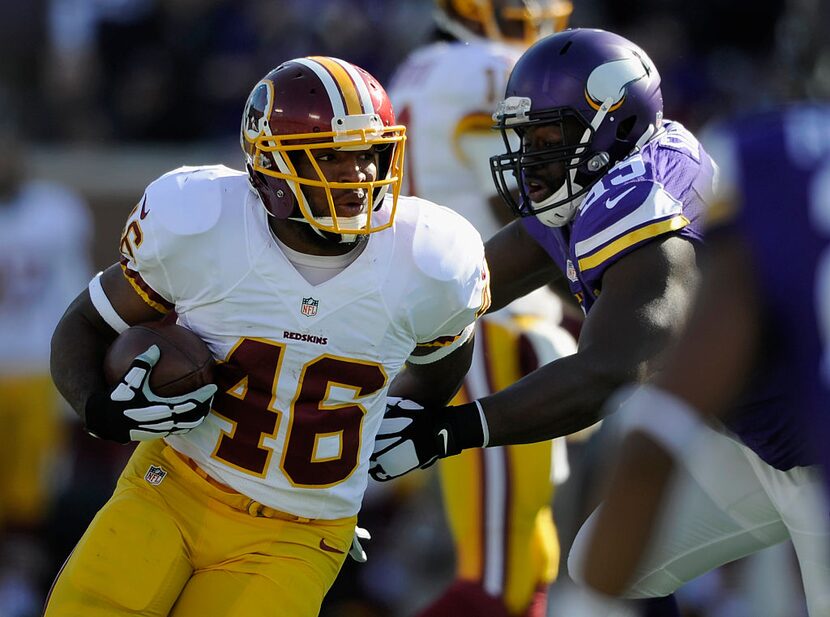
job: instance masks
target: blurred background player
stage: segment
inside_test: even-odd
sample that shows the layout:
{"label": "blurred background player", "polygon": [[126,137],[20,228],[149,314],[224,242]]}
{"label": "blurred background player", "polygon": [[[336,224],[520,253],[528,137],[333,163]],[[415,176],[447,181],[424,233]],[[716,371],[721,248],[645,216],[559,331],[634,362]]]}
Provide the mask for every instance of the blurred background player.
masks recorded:
{"label": "blurred background player", "polygon": [[[828,291],[827,249],[830,239],[830,107],[805,103],[748,115],[722,127],[707,145],[721,163],[722,200],[711,209],[707,239],[708,268],[689,327],[661,376],[629,395],[618,412],[626,432],[606,500],[584,541],[588,544],[580,569],[587,585],[608,595],[619,595],[645,571],[650,571],[648,546],[658,546],[666,528],[680,525],[683,503],[678,501],[685,466],[710,453],[704,442],[708,423],[729,426],[731,405],[759,373],[772,381],[783,381],[785,398],[778,447],[792,462],[781,472],[756,460],[753,466],[757,479],[747,475],[742,467],[721,465],[729,478],[745,478],[745,482],[732,487],[734,494],[771,513],[731,533],[747,553],[791,536],[799,556],[810,615],[830,615],[830,537],[805,519],[804,510],[826,516],[826,501],[810,488],[817,483],[819,462],[827,468],[827,445],[830,433],[827,367]],[[755,423],[761,428],[770,421],[756,412]],[[734,507],[737,522],[747,514]],[[712,490],[711,499],[725,499]]]}
{"label": "blurred background player", "polygon": [[[436,40],[412,53],[396,72],[389,88],[399,121],[407,127],[408,140],[404,192],[449,206],[473,223],[486,241],[511,219],[493,186],[489,161],[502,147],[501,135],[493,129],[492,115],[504,90],[509,72],[522,51],[541,35],[564,29],[573,8],[568,0],[527,1],[519,0],[436,0]],[[547,587],[556,578],[559,562],[559,545],[551,510],[554,478],[561,483],[568,474],[565,441],[471,451],[439,465],[443,501],[456,552],[456,578],[452,585],[419,615],[429,617],[474,614],[484,616],[545,615]],[[454,402],[465,403],[504,388],[540,366],[576,351],[574,339],[562,326],[562,304],[551,290],[542,289],[479,321],[471,370]]]}
{"label": "blurred background player", "polygon": [[65,439],[64,423],[71,421],[49,375],[49,343],[52,332],[64,309],[91,274],[89,253],[92,230],[87,205],[72,191],[60,184],[32,178],[25,162],[28,148],[17,128],[14,113],[7,109],[0,130],[0,424],[3,428],[0,461],[4,481],[0,482],[0,615],[11,617],[32,614],[41,607],[42,577],[49,576],[44,527],[56,488],[57,474]]}
{"label": "blurred background player", "polygon": [[[707,148],[718,161],[721,171],[717,198],[707,217],[707,267],[691,320],[663,373],[624,402],[619,413],[625,432],[603,508],[590,534],[583,569],[585,583],[593,590],[618,596],[641,569],[649,547],[663,534],[663,528],[677,524],[673,499],[688,461],[701,456],[700,438],[709,424],[730,426],[730,408],[757,376],[784,384],[784,403],[778,446],[794,464],[784,474],[756,464],[758,477],[739,488],[744,499],[767,500],[769,510],[780,509],[786,518],[801,523],[791,532],[801,564],[810,615],[830,615],[830,539],[804,523],[802,509],[814,506],[825,520],[830,482],[830,377],[827,347],[830,328],[830,108],[826,99],[830,91],[830,52],[825,35],[830,19],[830,8],[806,4],[790,8],[808,27],[799,38],[802,83],[795,84],[794,93],[805,100],[741,115],[715,125],[706,136]],[[817,499],[806,482],[818,474],[817,466],[824,467],[824,500]],[[745,550],[757,549],[758,542],[745,541]],[[770,421],[756,413],[757,426]],[[760,525],[746,536],[761,536]],[[750,490],[759,483],[765,490]]]}

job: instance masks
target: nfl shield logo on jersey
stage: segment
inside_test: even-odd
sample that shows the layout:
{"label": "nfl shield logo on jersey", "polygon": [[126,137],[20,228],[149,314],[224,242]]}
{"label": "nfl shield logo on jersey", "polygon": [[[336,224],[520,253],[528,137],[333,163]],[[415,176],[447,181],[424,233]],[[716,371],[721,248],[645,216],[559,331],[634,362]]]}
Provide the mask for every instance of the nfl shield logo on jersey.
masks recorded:
{"label": "nfl shield logo on jersey", "polygon": [[163,480],[166,476],[168,472],[159,466],[151,465],[145,475],[145,479],[149,484],[154,485],[159,485]]}
{"label": "nfl shield logo on jersey", "polygon": [[572,282],[577,282],[577,274],[574,266],[571,260],[568,258],[566,265],[566,275],[568,279]]}
{"label": "nfl shield logo on jersey", "polygon": [[302,302],[301,311],[303,315],[311,317],[317,314],[317,309],[319,301],[311,297],[303,298]]}

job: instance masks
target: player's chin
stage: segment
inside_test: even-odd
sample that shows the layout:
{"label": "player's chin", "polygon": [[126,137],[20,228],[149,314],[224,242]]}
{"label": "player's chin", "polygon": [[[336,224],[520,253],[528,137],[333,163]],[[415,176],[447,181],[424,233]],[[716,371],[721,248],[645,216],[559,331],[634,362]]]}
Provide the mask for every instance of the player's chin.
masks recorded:
{"label": "player's chin", "polygon": [[530,200],[535,203],[540,203],[552,195],[554,191],[545,184],[541,183],[531,182],[525,185],[525,192]]}
{"label": "player's chin", "polygon": [[337,204],[336,203],[335,210],[338,219],[350,219],[365,214],[368,210],[368,204],[365,200],[361,202],[352,202]]}

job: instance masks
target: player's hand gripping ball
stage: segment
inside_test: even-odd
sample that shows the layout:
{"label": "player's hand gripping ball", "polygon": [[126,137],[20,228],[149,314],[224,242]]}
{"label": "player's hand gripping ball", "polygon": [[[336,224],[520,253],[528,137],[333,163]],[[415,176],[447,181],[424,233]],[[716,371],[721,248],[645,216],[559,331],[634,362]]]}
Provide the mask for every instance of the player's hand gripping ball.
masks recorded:
{"label": "player's hand gripping ball", "polygon": [[85,405],[85,426],[90,433],[98,437],[124,443],[151,439],[187,432],[200,425],[209,412],[216,386],[212,384],[214,359],[208,347],[196,334],[184,327],[171,323],[148,323],[131,327],[119,335],[107,352],[104,362],[104,375],[111,389],[93,394]]}

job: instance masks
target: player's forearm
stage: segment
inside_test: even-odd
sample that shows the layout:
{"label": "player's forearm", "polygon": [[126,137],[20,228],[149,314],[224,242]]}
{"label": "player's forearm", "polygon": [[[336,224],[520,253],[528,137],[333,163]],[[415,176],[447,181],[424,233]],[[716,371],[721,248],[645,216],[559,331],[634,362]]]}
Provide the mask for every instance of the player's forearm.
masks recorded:
{"label": "player's forearm", "polygon": [[481,400],[487,420],[490,438],[489,445],[535,442],[569,434],[590,426],[600,419],[605,401],[619,386],[635,377],[633,371],[605,366],[601,370],[588,358],[576,354],[563,358],[544,366],[502,391]]}
{"label": "player's forearm", "polygon": [[459,389],[464,376],[456,377],[438,374],[432,379],[426,376],[425,372],[408,365],[395,379],[389,390],[389,395],[413,400],[425,406],[442,406],[447,404]]}
{"label": "player's forearm", "polygon": [[471,364],[475,337],[471,337],[467,342],[444,358],[433,363],[427,364],[407,364],[406,368],[396,377],[389,390],[389,395],[410,399],[426,406],[442,406],[447,404],[458,391]]}
{"label": "player's forearm", "polygon": [[106,350],[115,335],[107,336],[100,331],[78,307],[82,300],[80,296],[70,307],[64,315],[54,331],[51,344],[50,368],[53,381],[62,395],[84,421],[84,407],[91,393],[102,389],[106,386],[101,368]]}
{"label": "player's forearm", "polygon": [[665,489],[672,475],[673,465],[671,457],[651,440],[637,434],[628,435],[622,445],[620,458],[613,464],[613,476],[589,537],[584,561],[578,576],[595,590],[610,596],[619,596],[625,591],[651,538],[662,505]]}

